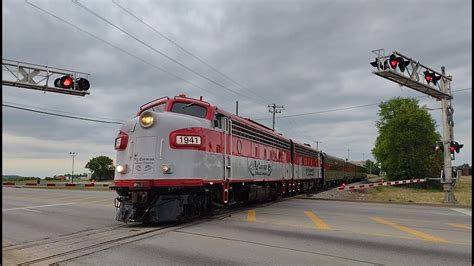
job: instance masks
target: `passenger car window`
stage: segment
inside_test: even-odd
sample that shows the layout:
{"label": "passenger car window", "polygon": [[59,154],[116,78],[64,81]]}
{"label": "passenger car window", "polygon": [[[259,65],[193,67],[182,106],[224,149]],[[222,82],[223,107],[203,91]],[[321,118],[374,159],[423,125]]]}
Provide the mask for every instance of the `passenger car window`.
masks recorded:
{"label": "passenger car window", "polygon": [[171,112],[185,114],[197,117],[204,118],[206,117],[207,113],[207,108],[201,106],[193,103],[189,103],[175,102],[172,107]]}

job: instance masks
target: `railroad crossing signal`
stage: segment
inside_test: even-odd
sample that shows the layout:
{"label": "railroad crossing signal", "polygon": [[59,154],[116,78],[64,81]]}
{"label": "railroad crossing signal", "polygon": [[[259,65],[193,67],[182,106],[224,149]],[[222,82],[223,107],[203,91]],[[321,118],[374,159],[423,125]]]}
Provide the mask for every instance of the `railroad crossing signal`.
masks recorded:
{"label": "railroad crossing signal", "polygon": [[451,155],[452,160],[454,160],[455,156],[454,157],[455,153],[453,152],[455,152],[459,154],[461,147],[462,149],[464,145],[462,144],[460,144],[456,141],[451,141],[450,143],[450,147],[449,147]]}
{"label": "railroad crossing signal", "polygon": [[462,144],[457,143],[459,142],[455,142],[455,147],[456,153],[459,153],[461,148],[463,148],[464,145]]}
{"label": "railroad crossing signal", "polygon": [[76,89],[83,91],[87,91],[90,87],[90,84],[88,80],[84,78],[77,78],[76,81]]}
{"label": "railroad crossing signal", "polygon": [[392,55],[391,54],[389,58],[390,66],[393,68],[391,69],[396,69],[398,64],[398,58],[393,54]]}
{"label": "railroad crossing signal", "polygon": [[427,70],[427,71],[424,72],[424,76],[427,83],[429,84],[431,82],[436,86],[438,81],[441,79],[441,76],[436,76],[436,74],[431,72]]}
{"label": "railroad crossing signal", "polygon": [[[3,59],[2,62],[2,70],[5,72],[2,81],[2,85],[44,91],[81,96],[89,95],[90,82],[86,79],[90,74],[80,72],[27,63],[18,61]],[[53,81],[54,88],[48,84],[50,80]],[[55,79],[53,79],[58,76],[61,76]]]}
{"label": "railroad crossing signal", "polygon": [[449,149],[451,158],[451,160],[454,160],[455,158],[455,149],[454,142],[451,142]]}
{"label": "railroad crossing signal", "polygon": [[[374,61],[369,63],[374,67],[378,69],[372,72],[377,75],[397,83],[401,86],[405,86],[413,89],[433,97],[439,100],[444,99],[452,99],[450,93],[443,92],[440,87],[439,81],[443,78],[445,83],[452,81],[451,77],[445,75],[423,65],[395,51],[388,56],[384,55],[386,50],[382,49],[372,51],[377,55]],[[424,79],[419,77],[424,74]]]}
{"label": "railroad crossing signal", "polygon": [[64,76],[60,78],[57,78],[54,82],[54,86],[59,88],[70,89],[74,88],[76,90],[82,91],[86,91],[90,88],[90,84],[88,80],[84,78],[77,78],[75,83],[73,77],[69,76]]}
{"label": "railroad crossing signal", "polygon": [[452,77],[445,74],[445,70],[443,66],[440,73],[414,60],[395,51],[387,57],[384,49],[372,50],[377,56],[374,62],[369,63],[378,69],[371,73],[379,76],[397,83],[401,86],[405,86],[418,91],[435,98],[441,102],[443,113],[442,112],[443,140],[442,145],[437,144],[435,151],[443,150],[444,163],[443,178],[440,179],[445,193],[445,203],[456,203],[453,191],[452,166],[451,160],[455,158],[455,152],[459,153],[464,144],[455,143],[453,130],[454,126],[453,117],[454,110],[451,104],[452,98],[450,84]]}

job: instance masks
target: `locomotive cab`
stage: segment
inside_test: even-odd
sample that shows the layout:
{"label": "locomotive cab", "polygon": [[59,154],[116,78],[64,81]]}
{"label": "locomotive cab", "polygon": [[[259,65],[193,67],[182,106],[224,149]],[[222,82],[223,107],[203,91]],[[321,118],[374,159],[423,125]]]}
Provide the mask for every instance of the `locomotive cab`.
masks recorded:
{"label": "locomotive cab", "polygon": [[[209,103],[180,95],[172,99],[166,97],[155,100],[142,106],[134,118],[123,125],[115,141],[115,148],[117,152],[116,169],[113,189],[117,192],[116,205],[118,209],[116,220],[125,221],[129,220],[136,221],[141,220],[154,211],[159,213],[152,214],[152,217],[159,217],[159,221],[176,220],[183,212],[183,206],[187,203],[189,194],[191,194],[202,185],[202,176],[206,174],[200,170],[203,162],[213,159],[204,157],[197,151],[204,150],[206,139],[204,131],[212,127],[211,121],[214,117],[214,110]],[[170,205],[170,208],[154,208],[152,206],[159,205]],[[215,175],[219,175],[220,168],[217,164],[214,168]],[[171,212],[166,209],[180,210]]]}

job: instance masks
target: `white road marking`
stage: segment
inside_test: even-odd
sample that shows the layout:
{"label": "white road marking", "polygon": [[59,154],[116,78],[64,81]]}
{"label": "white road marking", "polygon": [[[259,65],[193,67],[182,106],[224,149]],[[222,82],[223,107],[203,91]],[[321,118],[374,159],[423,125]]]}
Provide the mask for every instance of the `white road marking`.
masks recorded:
{"label": "white road marking", "polygon": [[78,203],[74,202],[72,203],[54,204],[48,205],[32,206],[26,207],[14,208],[6,209],[2,209],[2,212],[8,211],[19,210],[32,209],[37,208],[41,208],[57,206],[62,206],[76,204]]}
{"label": "white road marking", "polygon": [[42,213],[42,212],[37,210],[31,209],[22,209],[25,211],[33,212],[38,213]]}
{"label": "white road marking", "polygon": [[452,208],[450,209],[464,214],[470,216],[472,216],[472,210],[460,208]]}

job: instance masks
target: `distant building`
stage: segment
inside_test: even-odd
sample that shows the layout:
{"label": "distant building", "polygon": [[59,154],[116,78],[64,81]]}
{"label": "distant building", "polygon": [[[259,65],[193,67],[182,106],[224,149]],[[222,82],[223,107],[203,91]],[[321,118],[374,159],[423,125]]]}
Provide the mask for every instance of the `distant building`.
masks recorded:
{"label": "distant building", "polygon": [[60,176],[56,176],[56,179],[60,180],[64,180],[67,178],[63,175],[58,175]]}
{"label": "distant building", "polygon": [[472,171],[470,166],[467,164],[465,164],[461,166],[462,174],[463,176],[467,176],[472,175]]}
{"label": "distant building", "polygon": [[350,161],[350,162],[359,166],[365,167],[366,165],[366,161]]}

